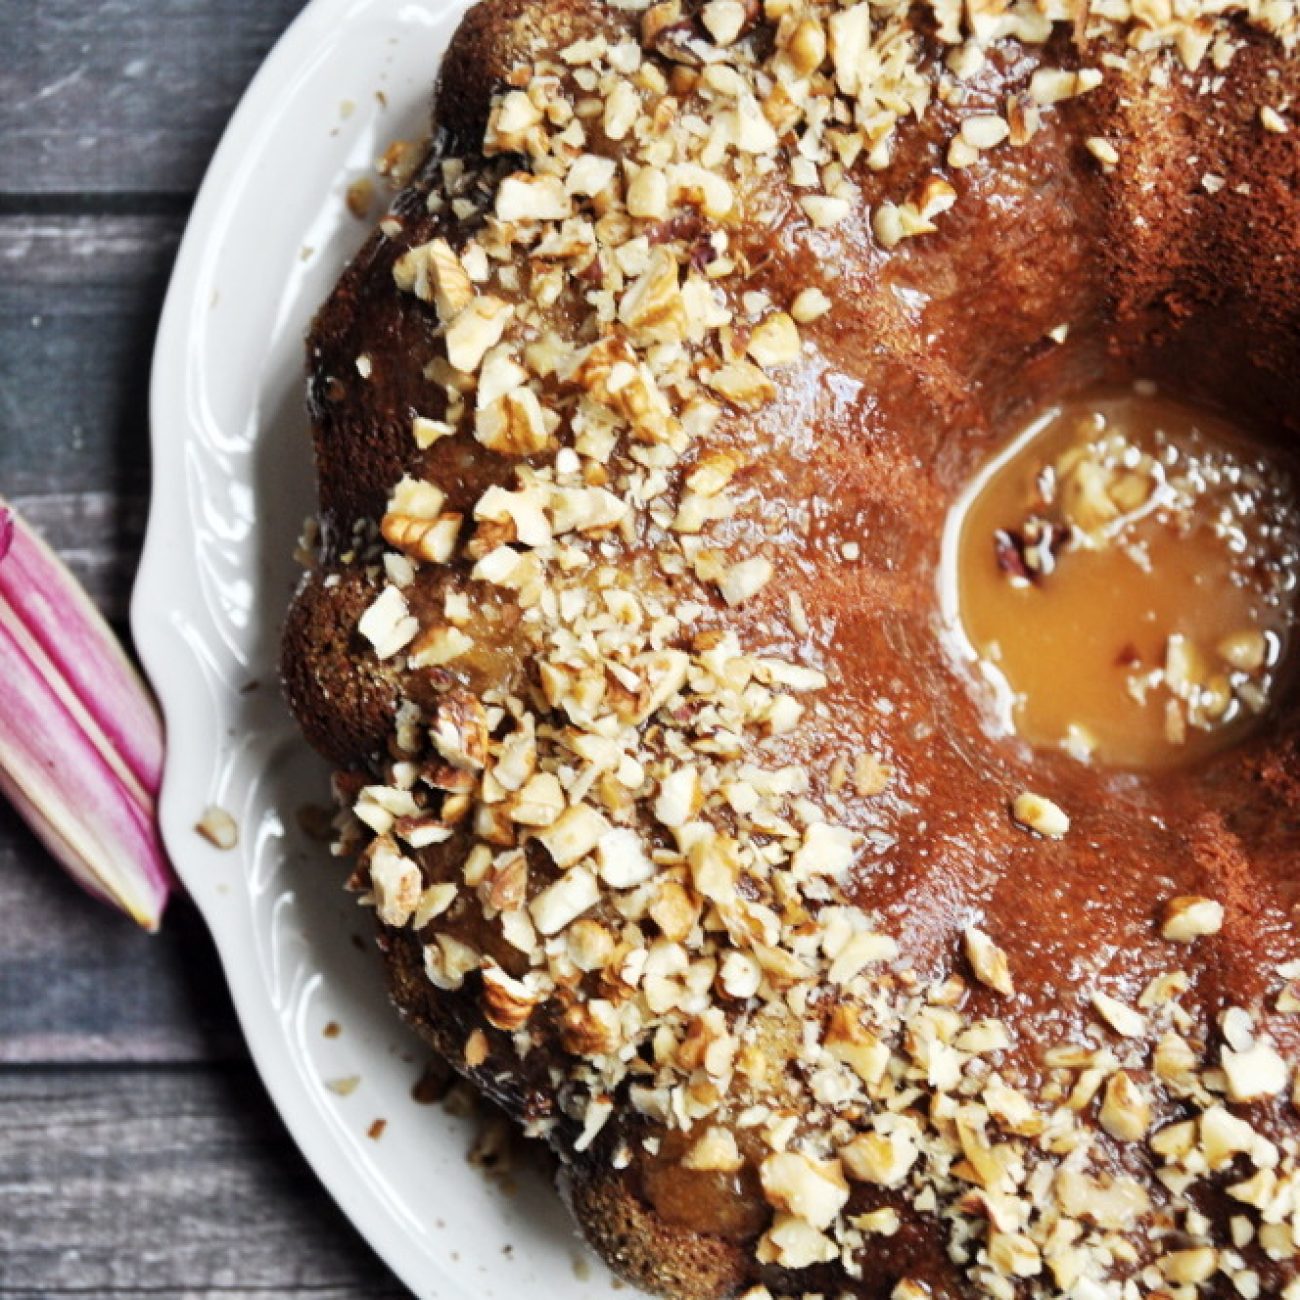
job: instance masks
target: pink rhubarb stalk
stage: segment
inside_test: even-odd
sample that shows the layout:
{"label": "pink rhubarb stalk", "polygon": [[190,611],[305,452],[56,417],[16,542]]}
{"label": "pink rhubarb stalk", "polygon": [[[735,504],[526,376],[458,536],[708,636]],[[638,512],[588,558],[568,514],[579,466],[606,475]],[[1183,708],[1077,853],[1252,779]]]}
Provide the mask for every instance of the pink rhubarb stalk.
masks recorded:
{"label": "pink rhubarb stalk", "polygon": [[146,929],[157,930],[173,881],[157,830],[156,803],[162,768],[162,726],[151,697],[107,624],[68,570],[10,507],[0,501],[0,788],[51,852],[87,891],[123,909]]}

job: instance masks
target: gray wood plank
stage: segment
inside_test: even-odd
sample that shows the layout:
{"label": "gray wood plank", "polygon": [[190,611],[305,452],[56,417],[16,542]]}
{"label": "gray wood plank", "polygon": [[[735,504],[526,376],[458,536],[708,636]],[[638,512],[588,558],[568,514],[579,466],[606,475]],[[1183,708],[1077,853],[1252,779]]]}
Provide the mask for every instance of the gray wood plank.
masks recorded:
{"label": "gray wood plank", "polygon": [[302,5],[302,0],[204,0],[125,0],[88,4],[81,0],[0,0],[0,46],[5,52],[0,77],[0,187],[11,207],[20,196],[44,196],[83,210],[88,197],[162,195],[183,198],[193,192],[237,100],[271,45]]}
{"label": "gray wood plank", "polygon": [[236,1284],[197,1289],[188,1285],[179,1290],[173,1287],[135,1289],[115,1287],[111,1289],[72,1287],[51,1287],[8,1289],[0,1285],[0,1296],[8,1300],[97,1300],[101,1297],[110,1297],[114,1300],[282,1300],[294,1300],[297,1296],[307,1300],[354,1300],[358,1297],[404,1297],[409,1294],[400,1288],[360,1290],[351,1285],[309,1285],[272,1288]]}
{"label": "gray wood plank", "polygon": [[72,883],[6,805],[0,800],[0,1064],[39,1062],[214,1062],[246,1059],[246,1052],[211,941],[194,907],[183,899],[174,901],[160,935],[150,936]]}
{"label": "gray wood plank", "polygon": [[79,217],[11,216],[0,218],[0,456],[0,491],[9,496],[110,491],[140,497],[146,492],[148,459],[147,388],[153,338],[182,223],[180,217]]}
{"label": "gray wood plank", "polygon": [[321,1190],[279,1122],[250,1068],[161,1070],[115,1069],[0,1071],[0,1296],[150,1297],[157,1300],[197,1297],[397,1297],[406,1294],[368,1250]]}
{"label": "gray wood plank", "polygon": [[[147,937],[69,883],[13,814],[0,806],[0,1297],[384,1297],[404,1294],[328,1201],[297,1154],[251,1071],[210,941],[193,907],[178,899],[161,936]],[[148,484],[147,379],[157,316],[189,200],[240,92],[302,0],[0,0],[0,372],[0,493],[10,498],[65,557],[110,618],[122,620],[143,525]]]}

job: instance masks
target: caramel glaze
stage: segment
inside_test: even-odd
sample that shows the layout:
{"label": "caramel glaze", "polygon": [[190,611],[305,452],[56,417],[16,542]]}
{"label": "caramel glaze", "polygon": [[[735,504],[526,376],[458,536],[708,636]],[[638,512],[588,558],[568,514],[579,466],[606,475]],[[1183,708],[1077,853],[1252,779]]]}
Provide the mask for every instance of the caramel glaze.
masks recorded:
{"label": "caramel glaze", "polygon": [[[1151,772],[1195,763],[1242,742],[1268,715],[1269,701],[1286,688],[1295,542],[1300,542],[1290,470],[1278,447],[1253,439],[1209,413],[1132,389],[1089,395],[1045,414],[981,471],[948,518],[941,596],[958,654],[973,657],[1001,726],[1042,748],[1063,749],[1102,766]],[[1103,444],[1164,460],[1170,478],[1121,522],[1101,525],[1081,544],[1068,529],[1093,530],[1096,508],[1067,461]],[[1180,701],[1167,683],[1145,697],[1133,689],[1142,675],[1166,665],[1173,635],[1195,648],[1192,675],[1224,692],[1206,708]],[[1235,634],[1273,660],[1258,669],[1247,700],[1237,696],[1217,647]],[[1027,579],[1015,571],[1019,541],[1031,517],[1047,518],[1064,533],[1030,554]],[[1127,484],[1133,492],[1153,483],[1143,463]],[[1170,509],[1156,504],[1162,491],[1179,503]],[[1043,551],[1053,557],[1041,570],[1032,566]],[[1224,512],[1240,525],[1229,533]],[[1054,481],[1045,499],[1039,486]]]}
{"label": "caramel glaze", "polygon": [[[765,761],[806,763],[819,801],[887,846],[863,853],[851,890],[929,978],[962,966],[960,933],[974,923],[997,935],[1017,978],[1014,999],[999,999],[972,982],[967,1014],[1003,1017],[1018,1043],[1005,1068],[1035,1082],[1042,1048],[1090,1034],[1085,995],[1098,985],[1132,1003],[1151,976],[1182,963],[1193,982],[1185,1001],[1205,1033],[1223,1007],[1256,1001],[1271,967],[1296,956],[1300,920],[1300,758],[1293,707],[1245,745],[1193,769],[1142,776],[1099,770],[986,733],[969,683],[940,646],[935,577],[944,513],[977,464],[1036,407],[1096,384],[1150,375],[1173,392],[1293,437],[1300,433],[1294,378],[1300,371],[1300,136],[1261,133],[1254,86],[1272,101],[1300,97],[1300,67],[1245,29],[1224,90],[1211,99],[1179,70],[1167,88],[1128,93],[1116,73],[1094,94],[1054,109],[1031,144],[949,176],[960,197],[936,233],[884,252],[859,214],[829,232],[808,228],[786,187],[751,197],[738,238],[758,268],[749,285],[781,301],[814,284],[834,299],[833,312],[803,331],[812,346],[766,410],[725,419],[709,442],[744,454],[737,515],[716,533],[772,557],[778,578],[738,611],[692,581],[680,585],[756,654],[775,651],[824,665],[833,680],[816,725],[765,749]],[[435,233],[420,178],[396,206],[408,229],[399,241],[373,237],[323,310],[310,340],[311,398],[326,539],[321,570],[306,583],[289,617],[284,664],[288,695],[308,737],[340,767],[358,769],[385,738],[401,683],[372,667],[350,627],[372,591],[342,559],[355,520],[376,517],[401,472],[423,473],[450,492],[450,509],[468,509],[489,481],[508,482],[515,466],[459,436],[418,454],[409,437],[413,414],[440,415],[441,394],[420,372],[436,348],[432,313],[392,289],[393,258]],[[667,1258],[638,1275],[690,1295],[721,1294],[761,1272],[743,1255],[698,1238],[752,1236],[762,1225],[750,1178],[689,1184],[646,1157],[625,1176],[606,1171],[613,1142],[643,1121],[619,1115],[568,1178],[579,1216],[606,1214],[605,1227],[587,1227],[625,1265],[638,1231]],[[511,44],[565,39],[618,19],[577,5],[542,13],[512,1],[467,24],[444,71],[440,149],[469,151],[481,136],[490,76],[512,61]],[[421,977],[417,936],[383,934],[398,1003],[435,1044],[458,1060],[467,1032],[483,1024],[472,997],[437,993]],[[825,1273],[834,1291],[883,1297],[903,1274],[931,1282],[937,1297],[964,1294],[938,1227],[901,1208],[904,1223],[864,1282]],[[556,1113],[542,1052],[519,1062],[506,1036],[490,1030],[491,1055],[473,1076],[518,1117]],[[938,168],[954,115],[940,107],[906,130],[893,167],[856,176],[871,204]],[[1223,902],[1227,920],[1220,934],[1173,954],[1153,923],[1166,899],[1195,892]],[[964,112],[997,111],[1008,83],[1039,63],[1071,66],[1076,55],[1061,44],[989,61]],[[898,773],[887,792],[869,800],[838,800],[826,778],[834,758],[876,750]],[[1074,823],[1062,841],[1039,840],[1012,824],[1007,803],[1026,787],[1051,793]],[[467,667],[470,689],[522,672],[503,619],[499,652]],[[1251,1114],[1264,1132],[1295,1134],[1296,1117],[1283,1099]],[[1083,147],[1092,134],[1121,141],[1119,167],[1104,176]],[[453,873],[465,846],[454,840],[424,862],[430,875]],[[811,631],[802,645],[788,631],[787,593],[802,599]],[[1150,1183],[1150,1155],[1132,1143],[1112,1158]],[[1273,1026],[1283,1056],[1300,1054],[1300,1026]],[[853,1208],[877,1205],[889,1194],[856,1187]],[[1229,180],[1214,196],[1200,186],[1206,172]],[[359,379],[354,358],[372,356],[372,378]],[[788,1285],[820,1290],[816,1269]],[[1261,1260],[1265,1295],[1281,1275]],[[1071,326],[1063,346],[1046,338],[1060,324]]]}

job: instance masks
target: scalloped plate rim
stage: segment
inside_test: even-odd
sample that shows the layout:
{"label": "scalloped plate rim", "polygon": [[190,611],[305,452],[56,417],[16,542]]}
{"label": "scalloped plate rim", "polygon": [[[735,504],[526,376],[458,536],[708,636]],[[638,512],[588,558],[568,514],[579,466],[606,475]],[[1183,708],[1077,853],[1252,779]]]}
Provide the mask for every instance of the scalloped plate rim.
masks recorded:
{"label": "scalloped plate rim", "polygon": [[[231,715],[230,687],[213,689],[213,674],[205,671],[204,655],[222,634],[203,591],[195,527],[188,517],[188,459],[197,436],[184,418],[196,291],[202,287],[210,237],[265,145],[266,124],[295,92],[293,74],[340,40],[348,24],[370,16],[385,0],[311,0],[277,41],[242,97],[209,166],[188,221],[169,284],[154,350],[150,396],[152,464],[151,500],[144,549],[131,600],[130,620],[137,651],[158,697],[169,736],[160,814],[164,839],[178,875],[202,913],[213,936],[255,1066],[295,1142],[316,1175],[367,1242],[412,1292],[420,1296],[480,1297],[483,1289],[469,1286],[465,1267],[443,1267],[431,1281],[429,1250],[412,1245],[376,1188],[319,1116],[321,1103],[304,1105],[304,1089],[280,1009],[268,1001],[267,972],[248,959],[254,921],[223,903],[223,887],[211,879],[216,851],[193,834],[198,799],[209,795],[220,772],[215,756],[205,768],[199,749]],[[470,0],[433,0],[393,6],[403,20],[449,21],[469,7]],[[600,1281],[591,1293],[579,1274],[566,1280],[568,1291],[605,1295]]]}

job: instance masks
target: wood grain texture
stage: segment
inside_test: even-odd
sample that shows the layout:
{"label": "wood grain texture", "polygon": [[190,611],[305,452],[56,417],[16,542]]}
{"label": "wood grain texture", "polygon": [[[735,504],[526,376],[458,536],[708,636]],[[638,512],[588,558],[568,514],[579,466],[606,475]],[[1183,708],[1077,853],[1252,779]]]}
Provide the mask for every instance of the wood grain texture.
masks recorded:
{"label": "wood grain texture", "polygon": [[239,97],[270,46],[302,6],[302,0],[120,0],[92,3],[80,0],[4,0],[0,5],[0,49],[4,50],[0,100],[0,187],[9,206],[38,195],[48,208],[100,211],[106,199],[122,208],[183,210]]}
{"label": "wood grain texture", "polygon": [[52,493],[106,493],[135,501],[136,519],[147,488],[148,460],[147,390],[153,336],[183,223],[181,217],[64,217],[12,215],[0,218],[0,416],[0,491],[13,497]]}
{"label": "wood grain texture", "polygon": [[[160,936],[150,938],[72,885],[12,812],[0,804],[0,1297],[180,1300],[192,1297],[396,1297],[405,1293],[348,1226],[300,1158],[251,1069],[210,939],[191,904],[175,901]],[[145,522],[149,468],[147,390],[153,339],[170,269],[194,191],[238,97],[301,0],[0,0],[0,436],[0,489],[64,557],[108,616],[123,627]]]}
{"label": "wood grain texture", "polygon": [[184,899],[174,901],[161,934],[149,937],[124,917],[85,894],[61,872],[8,807],[0,803],[0,919],[0,992],[0,1063],[177,1062],[220,1063],[247,1059],[211,941],[193,907]]}
{"label": "wood grain texture", "polygon": [[221,1070],[109,1068],[9,1070],[0,1078],[0,1297],[83,1294],[99,1297],[297,1296],[395,1297],[406,1293],[379,1268],[341,1214],[324,1200],[309,1170],[270,1111],[257,1078],[248,1066]]}

